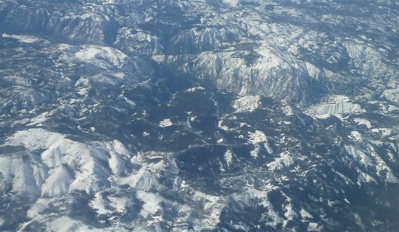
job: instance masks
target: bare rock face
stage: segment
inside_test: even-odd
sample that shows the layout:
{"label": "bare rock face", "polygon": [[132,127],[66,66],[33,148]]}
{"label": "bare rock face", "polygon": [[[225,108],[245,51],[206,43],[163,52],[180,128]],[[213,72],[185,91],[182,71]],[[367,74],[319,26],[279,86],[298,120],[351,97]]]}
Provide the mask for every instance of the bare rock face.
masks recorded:
{"label": "bare rock face", "polygon": [[2,0],[0,7],[0,231],[92,231],[391,231],[398,228],[399,160],[399,99],[397,5],[394,1],[271,1],[249,0],[192,1],[94,0],[55,0],[45,1],[23,0]]}

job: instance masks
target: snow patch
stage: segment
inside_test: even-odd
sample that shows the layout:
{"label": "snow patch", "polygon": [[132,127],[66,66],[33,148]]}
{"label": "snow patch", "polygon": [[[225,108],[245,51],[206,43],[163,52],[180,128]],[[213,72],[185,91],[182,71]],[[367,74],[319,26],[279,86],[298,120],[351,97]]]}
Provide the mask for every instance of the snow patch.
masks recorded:
{"label": "snow patch", "polygon": [[240,0],[223,0],[223,3],[227,4],[233,7],[236,7],[240,2]]}
{"label": "snow patch", "polygon": [[397,89],[388,89],[384,90],[384,91],[381,96],[382,97],[393,102],[395,102],[399,104],[399,88],[395,88]]}
{"label": "snow patch", "polygon": [[255,160],[257,158],[260,152],[260,148],[259,144],[255,144],[255,148],[252,150],[250,152],[251,158],[252,156]]}
{"label": "snow patch", "polygon": [[374,133],[379,134],[381,138],[383,138],[391,135],[392,133],[392,129],[388,128],[377,128],[370,130]]}
{"label": "snow patch", "polygon": [[124,173],[125,169],[126,166],[125,161],[121,156],[121,155],[115,152],[110,151],[109,165],[111,169],[113,174],[120,175],[123,173]]}
{"label": "snow patch", "polygon": [[264,144],[264,146],[266,150],[269,154],[272,154],[273,152],[273,150],[268,142],[266,141]]}
{"label": "snow patch", "polygon": [[300,212],[301,217],[304,219],[309,219],[313,218],[313,217],[310,213],[303,209],[301,209]]}
{"label": "snow patch", "polygon": [[157,213],[161,208],[161,206],[159,204],[164,200],[158,195],[153,193],[140,190],[138,191],[137,192],[137,196],[144,204],[140,212],[140,215],[145,218],[150,217]]}
{"label": "snow patch", "polygon": [[45,149],[49,147],[53,144],[59,141],[63,138],[63,136],[59,134],[49,132],[43,129],[39,128],[33,128],[28,130],[20,131],[16,132],[16,133],[7,139],[6,145],[15,146],[23,146],[29,150],[32,150]]}
{"label": "snow patch", "polygon": [[3,38],[8,38],[17,39],[19,42],[24,43],[30,43],[43,42],[43,41],[47,42],[49,41],[45,40],[32,36],[22,35],[11,35],[4,33],[2,35]]}
{"label": "snow patch", "polygon": [[107,207],[105,205],[106,203],[101,192],[97,192],[95,195],[94,199],[91,201],[89,205],[94,209],[95,209],[98,214],[108,214],[112,213],[112,211],[105,208]]}
{"label": "snow patch", "polygon": [[172,119],[165,119],[161,121],[160,120],[159,126],[162,127],[168,127],[173,125],[172,121],[170,120]]}
{"label": "snow patch", "polygon": [[48,117],[54,115],[52,114],[56,112],[56,110],[51,110],[53,111],[45,112],[44,112],[34,118],[30,119],[29,124],[26,125],[28,126],[38,126],[42,125],[41,123],[46,121]]}
{"label": "snow patch", "polygon": [[75,53],[75,57],[80,60],[85,62],[92,63],[101,68],[107,69],[108,68],[112,65],[119,68],[123,66],[128,58],[127,55],[116,49],[108,47],[89,45],[91,46],[83,46],[83,48],[79,51]]}
{"label": "snow patch", "polygon": [[246,96],[236,100],[233,102],[233,106],[236,110],[238,112],[252,112],[259,108],[261,103],[260,102],[260,96]]}
{"label": "snow patch", "polygon": [[199,87],[195,87],[191,88],[185,90],[185,92],[193,92],[201,90],[205,90],[205,88],[200,86]]}
{"label": "snow patch", "polygon": [[351,114],[356,113],[360,113],[365,112],[365,110],[361,108],[361,106],[357,104],[351,103],[348,97],[344,96],[333,96],[325,102],[323,102],[319,104],[311,106],[305,111],[306,113],[312,116],[324,118],[329,116],[330,115]]}
{"label": "snow patch", "polygon": [[352,131],[350,135],[348,137],[353,140],[356,141],[362,141],[362,135],[357,131]]}
{"label": "snow patch", "polygon": [[111,206],[115,209],[113,210],[119,213],[123,213],[124,212],[129,199],[128,198],[120,197],[111,197],[111,196],[107,198],[111,201]]}
{"label": "snow patch", "polygon": [[359,174],[357,183],[360,187],[362,182],[365,183],[370,183],[372,182],[377,183],[375,179],[368,174],[363,172],[359,170],[358,171]]}
{"label": "snow patch", "polygon": [[345,148],[347,152],[355,158],[355,160],[359,161],[363,166],[368,167],[373,166],[374,164],[373,160],[363,152],[358,149],[354,147],[349,145],[350,146],[345,145]]}
{"label": "snow patch", "polygon": [[290,221],[295,221],[298,215],[297,214],[293,208],[293,205],[289,202],[284,208],[285,211],[284,216],[288,219],[284,220],[283,227],[286,228],[287,223]]}
{"label": "snow patch", "polygon": [[370,121],[367,120],[362,118],[355,118],[354,121],[356,123],[359,125],[364,125],[369,129],[371,128],[371,124]]}
{"label": "snow patch", "polygon": [[85,225],[81,222],[70,218],[66,216],[62,216],[60,217],[55,219],[49,222],[46,226],[46,230],[51,231],[61,231],[59,232],[66,231],[93,231],[93,232],[97,231],[99,232],[104,230],[92,228]]}
{"label": "snow patch", "polygon": [[[108,177],[113,174],[118,175],[122,174],[125,170],[125,159],[129,152],[119,141],[103,142],[83,144],[66,138],[62,135],[54,132],[50,132],[40,128],[34,128],[23,131],[18,131],[7,139],[6,145],[15,146],[23,146],[26,150],[39,153],[38,161],[35,161],[24,167],[24,163],[31,161],[27,160],[23,162],[15,160],[0,162],[1,165],[11,162],[8,166],[12,167],[11,163],[18,162],[18,167],[23,168],[24,172],[16,172],[17,168],[13,169],[14,174],[14,178],[9,178],[9,181],[25,182],[20,186],[26,186],[22,189],[15,190],[19,193],[28,191],[25,188],[29,188],[31,193],[41,192],[42,196],[57,196],[64,195],[70,191],[77,190],[83,190],[87,192],[98,191],[103,186],[108,184]],[[7,167],[0,168],[0,172],[7,176]],[[12,186],[19,187],[19,183]]]}
{"label": "snow patch", "polygon": [[228,149],[225,153],[224,156],[224,158],[226,162],[228,167],[231,165],[232,161],[233,155],[232,151]]}
{"label": "snow patch", "polygon": [[261,131],[257,130],[256,131],[252,133],[253,132],[248,132],[249,138],[249,142],[253,144],[262,143],[260,142],[265,142],[267,139],[266,135]]}
{"label": "snow patch", "polygon": [[319,225],[318,223],[310,222],[308,226],[307,231],[320,231]]}
{"label": "snow patch", "polygon": [[66,194],[69,190],[69,186],[72,181],[72,178],[68,172],[68,171],[64,166],[60,166],[56,168],[49,171],[49,176],[46,180],[44,184],[42,186],[42,196],[50,197],[59,196]]}
{"label": "snow patch", "polygon": [[279,215],[274,209],[273,205],[271,203],[268,198],[268,195],[269,191],[260,191],[256,189],[252,188],[250,188],[245,192],[240,194],[236,194],[232,196],[232,200],[233,200],[235,204],[240,205],[239,207],[246,206],[248,206],[252,204],[251,202],[253,199],[257,199],[261,202],[257,203],[261,206],[262,206],[268,210],[267,219],[267,225],[274,227],[281,223],[282,223],[281,217]]}
{"label": "snow patch", "polygon": [[220,216],[222,211],[225,206],[226,202],[225,199],[219,196],[209,195],[208,194],[196,191],[193,197],[194,201],[198,204],[203,205],[204,213],[202,217],[195,219],[197,226],[195,226],[193,231],[206,231],[214,229],[216,226],[220,221]]}
{"label": "snow patch", "polygon": [[4,181],[12,187],[11,192],[17,195],[24,194],[29,197],[33,197],[39,195],[40,191],[38,188],[38,184],[34,176],[34,171],[30,164],[31,161],[26,157],[19,156],[21,157],[9,156],[0,156],[0,175]]}
{"label": "snow patch", "polygon": [[285,167],[289,167],[290,166],[294,163],[294,159],[292,155],[288,152],[284,152],[280,154],[278,158],[266,165],[268,166],[270,171],[281,170]]}

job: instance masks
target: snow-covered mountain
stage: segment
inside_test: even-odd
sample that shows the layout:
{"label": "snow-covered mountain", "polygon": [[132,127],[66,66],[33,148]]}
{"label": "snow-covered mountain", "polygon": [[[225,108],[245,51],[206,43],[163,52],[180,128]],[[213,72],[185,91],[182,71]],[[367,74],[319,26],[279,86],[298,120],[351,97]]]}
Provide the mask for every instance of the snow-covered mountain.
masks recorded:
{"label": "snow-covered mountain", "polygon": [[399,228],[399,64],[398,24],[399,6],[395,1],[289,1],[221,0],[176,1],[164,0],[84,0],[62,1],[2,0],[0,7],[0,231],[323,231],[393,231]]}

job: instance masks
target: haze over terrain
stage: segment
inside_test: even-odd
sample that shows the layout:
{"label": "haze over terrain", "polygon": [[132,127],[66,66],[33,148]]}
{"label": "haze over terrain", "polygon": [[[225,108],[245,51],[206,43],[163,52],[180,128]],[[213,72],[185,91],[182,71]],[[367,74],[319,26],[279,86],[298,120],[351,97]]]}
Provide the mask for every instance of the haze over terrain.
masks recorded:
{"label": "haze over terrain", "polygon": [[177,0],[52,0],[44,1],[22,0],[2,0],[0,8],[0,231],[307,231],[396,231],[399,227],[399,30],[398,25],[399,5],[397,1],[324,0],[318,1],[306,0]]}

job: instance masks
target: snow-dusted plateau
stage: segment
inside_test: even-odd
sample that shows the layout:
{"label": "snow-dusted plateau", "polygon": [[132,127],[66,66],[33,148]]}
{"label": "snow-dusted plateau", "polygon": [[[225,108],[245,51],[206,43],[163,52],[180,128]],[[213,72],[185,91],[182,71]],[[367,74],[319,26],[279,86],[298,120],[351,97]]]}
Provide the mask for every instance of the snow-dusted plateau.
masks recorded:
{"label": "snow-dusted plateau", "polygon": [[382,231],[398,231],[399,223],[399,2],[394,0],[363,1],[357,0],[194,0],[1,0],[0,5],[0,231]]}

